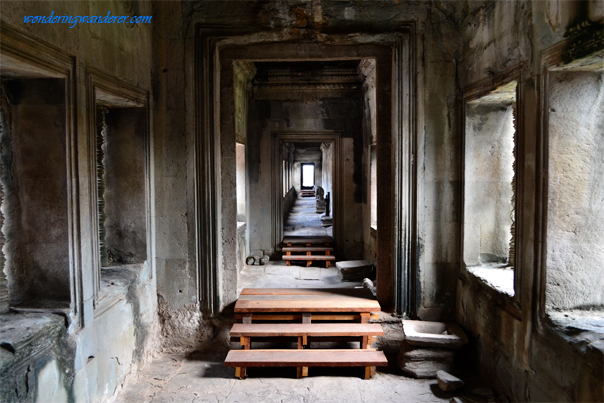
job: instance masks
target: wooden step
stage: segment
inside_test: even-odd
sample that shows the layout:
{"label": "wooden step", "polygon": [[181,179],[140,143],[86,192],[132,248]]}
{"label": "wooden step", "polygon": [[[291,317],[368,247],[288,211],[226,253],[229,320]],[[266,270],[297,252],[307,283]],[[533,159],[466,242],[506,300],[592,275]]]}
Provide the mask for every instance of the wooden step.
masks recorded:
{"label": "wooden step", "polygon": [[368,297],[367,293],[361,292],[367,290],[358,290],[359,294],[322,294],[318,293],[308,294],[300,294],[292,292],[292,294],[245,294],[241,294],[235,305],[235,313],[254,313],[265,312],[279,313],[294,312],[298,313],[307,312],[319,313],[320,312],[341,312],[345,313],[378,312],[381,310],[380,306],[373,296]]}
{"label": "wooden step", "polygon": [[282,251],[285,252],[333,252],[333,247],[323,246],[284,246],[286,247],[282,247]]}
{"label": "wooden step", "polygon": [[332,324],[290,323],[288,324],[280,323],[274,324],[234,324],[230,333],[231,337],[239,337],[242,346],[247,349],[251,348],[251,340],[252,336],[257,342],[259,338],[279,338],[286,337],[298,339],[298,348],[302,348],[307,345],[310,337],[313,341],[332,341],[337,339],[338,341],[359,341],[363,349],[369,348],[372,343],[375,336],[382,336],[384,333],[380,324],[365,324],[361,323],[351,324]]}
{"label": "wooden step", "polygon": [[282,243],[289,246],[294,245],[323,245],[321,244],[329,245],[333,244],[333,238],[329,236],[284,236]]}
{"label": "wooden step", "polygon": [[[303,318],[303,314],[293,314],[287,313],[283,314],[279,313],[255,313],[253,314],[235,314],[234,316],[236,320],[242,320],[247,317],[251,321],[278,321],[282,322],[287,321],[301,322]],[[322,313],[319,314],[315,313],[311,313],[310,315],[312,322],[319,321],[349,321],[362,322],[364,318],[362,314]],[[379,313],[370,313],[365,320],[379,320]]]}
{"label": "wooden step", "polygon": [[245,324],[235,323],[231,330],[231,336],[260,337],[293,337],[304,336],[321,337],[350,336],[382,336],[384,333],[380,324],[351,323],[341,324],[327,324],[323,323],[317,324],[291,323],[259,324]]}
{"label": "wooden step", "polygon": [[315,261],[336,261],[335,256],[331,255],[283,255],[282,259],[287,261],[290,260]]}
{"label": "wooden step", "polygon": [[242,379],[246,377],[246,367],[298,367],[298,377],[304,376],[304,368],[313,367],[365,367],[365,378],[369,379],[375,370],[374,366],[387,366],[388,362],[383,352],[370,349],[360,350],[333,350],[319,349],[315,350],[301,349],[292,349],[288,350],[230,350],[225,360],[225,367],[237,367],[236,375]]}
{"label": "wooden step", "polygon": [[365,288],[354,288],[350,287],[348,288],[243,288],[240,294],[241,296],[256,295],[315,295],[322,296],[326,298],[338,296],[351,296],[365,299],[376,300],[371,291]]}

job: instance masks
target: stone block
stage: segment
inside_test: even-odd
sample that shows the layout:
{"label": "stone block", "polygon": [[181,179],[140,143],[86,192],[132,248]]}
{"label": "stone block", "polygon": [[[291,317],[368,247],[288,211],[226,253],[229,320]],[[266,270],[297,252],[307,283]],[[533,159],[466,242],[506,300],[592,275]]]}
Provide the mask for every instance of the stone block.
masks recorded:
{"label": "stone block", "polygon": [[437,371],[436,377],[437,377],[438,384],[441,390],[446,391],[453,391],[459,389],[464,386],[464,382],[460,379],[444,371]]}
{"label": "stone block", "polygon": [[422,321],[402,320],[404,338],[409,344],[422,347],[450,348],[454,349],[459,347],[468,343],[467,337],[461,327],[456,324],[452,323]]}
{"label": "stone block", "polygon": [[398,356],[398,365],[405,374],[415,378],[435,378],[438,371],[452,372],[453,368],[453,361],[455,352],[452,350],[433,348],[428,348],[408,349],[409,345],[404,342],[401,345],[401,350]]}
{"label": "stone block", "polygon": [[338,278],[342,281],[362,281],[365,277],[370,277],[373,269],[373,265],[369,262],[364,260],[354,260],[350,261],[345,261],[337,262],[336,266],[338,273]]}

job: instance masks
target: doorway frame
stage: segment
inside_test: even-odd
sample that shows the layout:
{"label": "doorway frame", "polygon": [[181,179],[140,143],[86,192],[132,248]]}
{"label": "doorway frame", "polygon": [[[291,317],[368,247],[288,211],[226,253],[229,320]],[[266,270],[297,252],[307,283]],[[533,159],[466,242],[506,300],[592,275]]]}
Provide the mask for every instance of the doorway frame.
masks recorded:
{"label": "doorway frame", "polygon": [[283,183],[283,173],[281,167],[281,150],[284,143],[332,143],[334,147],[334,154],[332,164],[332,181],[333,185],[332,204],[334,250],[338,251],[338,239],[342,239],[342,205],[341,156],[341,141],[342,131],[322,130],[324,131],[272,131],[271,171],[271,192],[272,196],[271,211],[271,243],[273,250],[277,252],[281,250],[280,246],[283,238],[283,217],[281,184]]}
{"label": "doorway frame", "polygon": [[[232,159],[234,154],[235,130],[234,106],[226,101],[233,98],[233,61],[301,60],[326,60],[325,53],[330,54],[329,60],[376,58],[378,80],[386,85],[377,85],[377,99],[381,104],[378,122],[378,176],[383,184],[378,201],[378,227],[377,298],[384,311],[405,313],[414,318],[421,303],[421,282],[418,275],[419,265],[423,258],[419,247],[418,226],[425,213],[416,204],[424,195],[424,182],[417,179],[423,174],[417,168],[423,164],[423,92],[418,90],[423,80],[423,71],[417,68],[422,56],[422,43],[415,21],[402,21],[396,30],[368,33],[362,42],[344,34],[332,35],[336,42],[308,41],[303,48],[289,40],[260,36],[246,27],[195,23],[195,35],[188,43],[188,60],[192,60],[194,68],[187,70],[187,81],[193,84],[187,87],[187,98],[194,106],[188,114],[187,125],[190,129],[192,185],[194,189],[195,254],[194,263],[197,267],[197,290],[200,309],[207,314],[217,314],[237,300],[237,277],[235,257],[228,248],[236,238],[236,220],[228,215],[233,190],[226,185],[232,179],[222,165]],[[265,47],[281,44],[283,48],[278,54]]]}

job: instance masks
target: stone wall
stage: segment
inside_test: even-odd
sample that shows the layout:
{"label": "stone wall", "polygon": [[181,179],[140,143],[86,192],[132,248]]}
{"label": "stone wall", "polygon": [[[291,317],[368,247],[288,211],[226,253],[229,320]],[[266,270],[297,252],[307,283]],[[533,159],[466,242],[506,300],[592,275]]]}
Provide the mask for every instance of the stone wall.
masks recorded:
{"label": "stone wall", "polygon": [[604,258],[604,209],[602,205],[604,198],[604,164],[601,157],[604,151],[604,86],[602,73],[580,72],[553,72],[550,80],[549,103],[550,112],[549,127],[549,184],[547,234],[547,263],[546,305],[548,309],[604,309],[604,274],[600,265]]}
{"label": "stone wall", "polygon": [[[551,277],[547,266],[541,263],[541,243],[549,241],[549,233],[544,240],[540,231],[544,222],[541,207],[541,177],[547,178],[547,168],[540,165],[548,155],[543,148],[543,139],[553,134],[539,119],[540,114],[545,117],[555,115],[556,111],[540,109],[543,94],[554,89],[548,81],[540,81],[545,61],[544,51],[562,42],[566,33],[578,24],[602,19],[604,11],[596,2],[571,3],[562,1],[540,2],[505,2],[469,3],[460,22],[462,30],[462,49],[460,53],[459,82],[462,89],[520,65],[522,71],[519,89],[518,117],[521,148],[515,165],[519,173],[518,192],[515,288],[516,296],[510,297],[497,291],[466,271],[462,264],[457,293],[457,319],[467,330],[472,340],[472,353],[476,364],[493,383],[498,391],[514,401],[602,401],[602,358],[604,351],[600,342],[601,334],[592,326],[590,331],[583,321],[572,320],[574,329],[553,323],[545,316],[544,293]],[[557,186],[554,192],[568,192]],[[567,206],[567,212],[571,212],[575,206]],[[575,142],[573,148],[583,146]]]}
{"label": "stone wall", "polygon": [[[87,80],[90,72],[99,71],[143,91],[151,91],[151,24],[79,24],[72,29],[66,24],[23,23],[24,16],[45,16],[126,15],[152,15],[151,3],[135,1],[80,2],[62,1],[32,2],[0,2],[0,20],[3,43],[7,35],[43,48],[45,52],[31,52],[36,47],[20,46],[16,51],[33,54],[19,61],[23,63],[10,77],[27,84],[18,91],[5,81],[7,92],[18,93],[25,90],[11,118],[17,140],[30,142],[25,149],[19,146],[13,149],[16,164],[25,164],[15,176],[18,181],[33,173],[35,181],[20,189],[20,208],[27,207],[30,200],[38,203],[27,222],[39,221],[35,236],[56,243],[50,247],[34,247],[28,254],[50,272],[60,259],[61,277],[59,285],[50,277],[44,278],[44,271],[31,275],[30,281],[46,280],[36,292],[38,303],[27,304],[27,311],[16,306],[13,300],[10,313],[0,315],[1,348],[0,355],[1,401],[104,401],[113,397],[127,379],[158,350],[157,336],[158,330],[155,261],[143,253],[140,264],[102,270],[100,284],[96,283],[93,267],[98,229],[93,219],[97,213],[96,202],[92,197],[95,187],[95,168],[89,147],[97,133],[88,133],[89,122],[94,120],[95,109],[88,102],[95,97]],[[53,78],[57,85],[41,85],[36,91],[34,82],[48,81],[42,73],[37,77],[29,63],[49,60],[47,54],[56,54],[62,60],[71,58],[71,80]],[[0,62],[5,74],[5,62],[10,61],[3,53]],[[59,305],[48,301],[61,294]],[[58,205],[62,206],[56,211],[45,211]],[[97,284],[100,288],[99,296],[94,298]],[[11,293],[10,298],[21,299],[20,295]],[[143,119],[148,120],[148,111],[144,110]]]}

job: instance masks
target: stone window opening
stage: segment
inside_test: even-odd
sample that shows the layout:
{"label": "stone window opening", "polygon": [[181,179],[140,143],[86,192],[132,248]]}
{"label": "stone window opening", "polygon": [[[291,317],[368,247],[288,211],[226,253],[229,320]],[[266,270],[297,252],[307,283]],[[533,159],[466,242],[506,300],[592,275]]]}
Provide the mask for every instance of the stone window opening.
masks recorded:
{"label": "stone window opening", "polygon": [[575,67],[555,68],[546,73],[546,118],[547,122],[545,138],[547,158],[545,162],[546,176],[544,201],[546,209],[545,242],[545,314],[563,329],[570,329],[572,336],[587,332],[602,333],[602,315],[604,311],[604,273],[602,266],[604,255],[604,166],[602,157],[604,153],[604,69],[590,69],[587,62],[580,62]]}
{"label": "stone window opening", "polygon": [[68,312],[71,303],[69,237],[69,211],[68,207],[66,99],[65,80],[57,78],[17,77],[3,77],[0,95],[0,122],[2,205],[1,247],[0,304],[3,311],[8,312],[8,306],[17,311],[22,308],[45,309]]}
{"label": "stone window opening", "polygon": [[465,108],[464,167],[464,226],[463,255],[464,263],[469,272],[473,274],[498,291],[511,296],[515,296],[514,278],[515,274],[516,214],[516,185],[517,129],[516,115],[517,105],[517,81],[513,80],[497,86],[489,92],[466,99]]}
{"label": "stone window opening", "polygon": [[147,257],[145,190],[145,159],[144,150],[145,114],[143,108],[118,108],[99,105],[97,109],[96,151],[97,205],[98,210],[100,262],[102,268],[116,265],[145,263]]}
{"label": "stone window opening", "polygon": [[123,283],[132,272],[140,273],[142,279],[150,278],[152,271],[148,263],[149,237],[149,207],[148,116],[146,101],[146,93],[92,69],[88,74],[89,102],[88,131],[90,139],[91,170],[89,174],[94,188],[91,201],[91,208],[94,213],[93,235],[95,244],[92,256],[94,275],[94,318],[101,316],[123,296]]}

